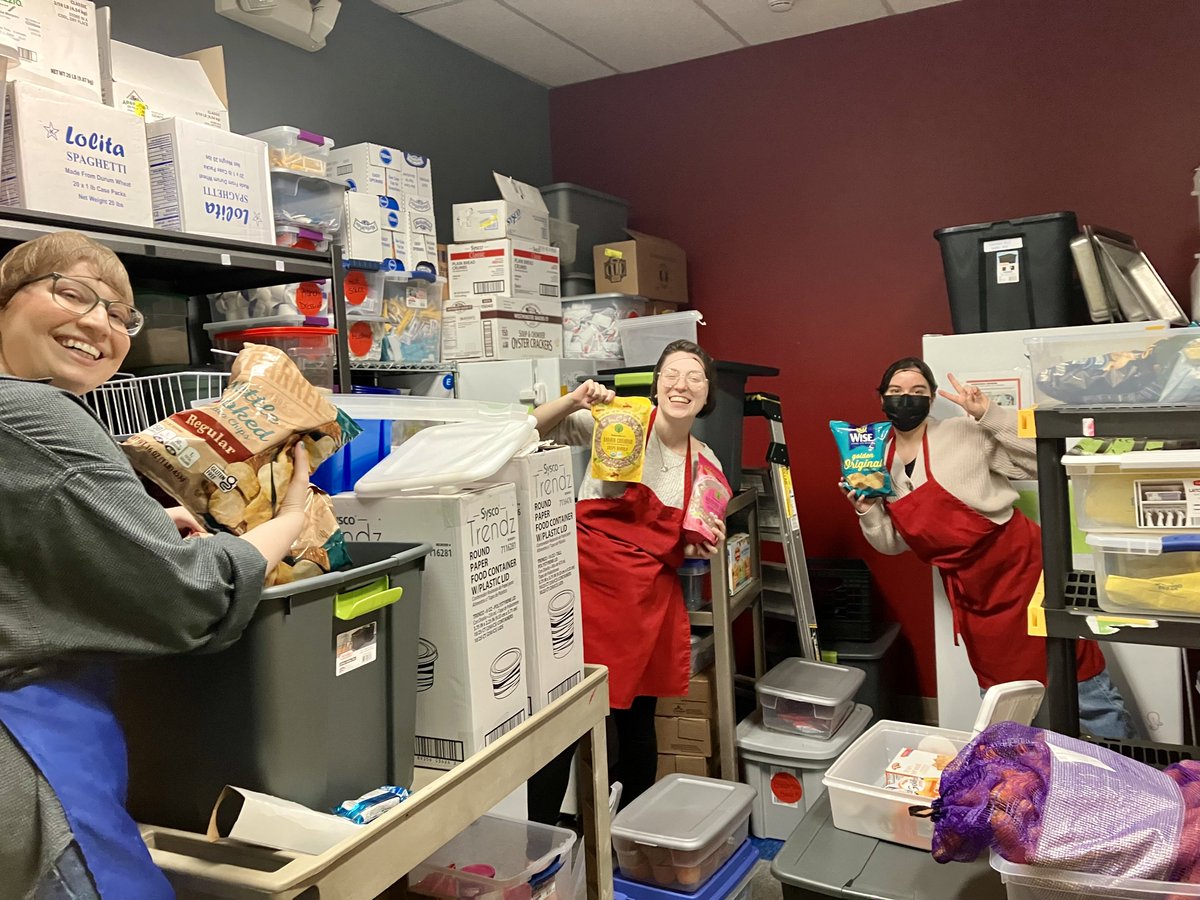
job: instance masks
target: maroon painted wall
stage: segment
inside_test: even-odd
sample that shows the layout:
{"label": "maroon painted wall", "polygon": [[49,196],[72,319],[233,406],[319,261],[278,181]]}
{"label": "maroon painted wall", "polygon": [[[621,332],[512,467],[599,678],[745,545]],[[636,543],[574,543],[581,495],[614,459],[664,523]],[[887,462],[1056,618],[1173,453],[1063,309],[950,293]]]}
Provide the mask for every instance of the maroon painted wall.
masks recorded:
{"label": "maroon painted wall", "polygon": [[550,96],[555,180],[580,183],[630,199],[632,226],[677,240],[687,250],[693,303],[709,321],[701,339],[718,357],[779,366],[783,375],[755,385],[779,391],[783,402],[808,553],[866,557],[914,655],[916,673],[902,691],[935,695],[930,574],[910,556],[888,559],[867,547],[837,486],[836,458],[826,420],[879,418],[873,388],[883,367],[897,356],[921,353],[921,334],[951,330],[934,228],[1069,209],[1088,222],[1135,234],[1185,308],[1193,253],[1200,251],[1191,176],[1200,156],[1200,2],[1181,0],[963,0],[949,5],[654,70],[555,89]]}

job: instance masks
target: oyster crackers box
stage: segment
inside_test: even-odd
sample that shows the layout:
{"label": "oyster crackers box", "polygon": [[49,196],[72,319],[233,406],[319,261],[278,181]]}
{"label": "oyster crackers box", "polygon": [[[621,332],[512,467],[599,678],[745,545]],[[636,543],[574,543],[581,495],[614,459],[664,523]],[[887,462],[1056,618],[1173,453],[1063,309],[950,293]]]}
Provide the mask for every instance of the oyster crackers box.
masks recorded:
{"label": "oyster crackers box", "polygon": [[517,494],[527,660],[526,672],[530,713],[536,712],[582,681],[583,674],[582,622],[573,476],[570,447],[553,447],[513,458],[486,481],[514,483]]}
{"label": "oyster crackers box", "polygon": [[449,770],[523,722],[527,716],[526,666],[516,492],[510,483],[441,492],[415,493],[383,498],[360,498],[348,492],[332,498],[339,523],[349,541],[419,541],[432,543],[434,550],[426,557],[422,591],[417,677],[415,758],[417,766]]}
{"label": "oyster crackers box", "polygon": [[153,220],[144,120],[133,114],[31,83],[17,82],[9,84],[4,120],[2,168],[0,172],[0,203],[19,208],[151,228]]}

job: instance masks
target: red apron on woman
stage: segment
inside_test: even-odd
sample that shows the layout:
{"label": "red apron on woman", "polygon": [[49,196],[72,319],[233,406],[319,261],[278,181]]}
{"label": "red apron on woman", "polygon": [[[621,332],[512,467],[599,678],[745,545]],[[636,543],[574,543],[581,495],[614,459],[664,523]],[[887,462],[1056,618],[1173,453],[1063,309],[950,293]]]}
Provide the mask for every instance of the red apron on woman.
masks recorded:
{"label": "red apron on woman", "polygon": [[[690,670],[690,626],[677,571],[684,559],[683,510],[664,505],[650,488],[640,483],[629,483],[621,497],[583,500],[577,505],[577,518],[584,656],[586,662],[608,666],[611,708],[628,709],[636,696],[679,696],[687,693]],[[691,439],[689,435],[684,471],[683,503],[686,508],[692,485]],[[652,432],[655,417],[652,413],[648,435]]]}
{"label": "red apron on woman", "polygon": [[[926,482],[908,494],[886,505],[896,529],[921,562],[938,567],[952,611],[955,637],[961,636],[971,665],[982,689],[1008,681],[1032,679],[1045,684],[1047,676],[1046,641],[1027,634],[1027,608],[1042,572],[1041,536],[1039,527],[1016,509],[1005,524],[996,524],[955,497],[938,483],[931,468],[927,436],[922,437],[922,448]],[[1080,640],[1076,644],[1078,680],[1082,681],[1098,675],[1104,668],[1104,659],[1096,642]],[[888,451],[887,466],[890,471],[896,447],[893,440]]]}

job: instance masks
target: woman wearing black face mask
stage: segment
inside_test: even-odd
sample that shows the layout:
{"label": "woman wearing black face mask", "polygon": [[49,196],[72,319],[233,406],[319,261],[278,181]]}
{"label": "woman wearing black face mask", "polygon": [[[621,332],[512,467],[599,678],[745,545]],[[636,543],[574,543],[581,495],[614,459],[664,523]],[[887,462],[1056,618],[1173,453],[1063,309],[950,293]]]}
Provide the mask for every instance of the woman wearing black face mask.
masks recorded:
{"label": "woman wearing black face mask", "polygon": [[[886,456],[895,495],[886,499],[864,499],[842,486],[859,515],[863,534],[876,550],[892,555],[911,550],[924,562],[939,569],[952,611],[956,640],[961,637],[982,691],[1001,682],[1031,679],[1046,683],[1046,641],[1027,635],[1026,610],[1042,572],[1040,528],[1012,506],[1018,496],[1009,479],[1036,478],[1035,443],[1017,438],[1016,411],[995,405],[974,385],[963,386],[950,374],[953,391],[938,391],[932,372],[920,359],[906,358],[889,365],[879,385],[882,409],[894,428]],[[1076,643],[1081,728],[1088,733],[1117,740],[1133,737],[1132,722],[1105,668],[1104,659],[1096,643],[1082,640]],[[968,415],[941,420],[928,418],[935,392],[963,409]]]}

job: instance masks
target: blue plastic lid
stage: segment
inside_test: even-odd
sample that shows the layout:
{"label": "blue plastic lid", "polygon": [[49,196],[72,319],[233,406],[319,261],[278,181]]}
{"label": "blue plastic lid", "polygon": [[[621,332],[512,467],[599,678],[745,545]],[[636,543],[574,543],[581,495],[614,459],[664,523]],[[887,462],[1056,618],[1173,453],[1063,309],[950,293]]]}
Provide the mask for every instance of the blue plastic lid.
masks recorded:
{"label": "blue plastic lid", "polygon": [[711,566],[709,560],[697,558],[686,558],[678,571],[689,573],[709,571]]}
{"label": "blue plastic lid", "polygon": [[758,852],[748,838],[731,857],[695,893],[682,893],[626,879],[618,873],[613,878],[615,900],[622,898],[626,900],[721,900],[733,896],[735,890],[750,872],[759,858]]}

